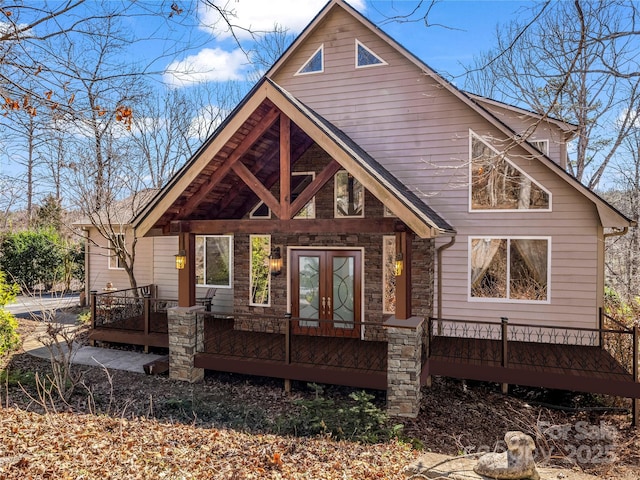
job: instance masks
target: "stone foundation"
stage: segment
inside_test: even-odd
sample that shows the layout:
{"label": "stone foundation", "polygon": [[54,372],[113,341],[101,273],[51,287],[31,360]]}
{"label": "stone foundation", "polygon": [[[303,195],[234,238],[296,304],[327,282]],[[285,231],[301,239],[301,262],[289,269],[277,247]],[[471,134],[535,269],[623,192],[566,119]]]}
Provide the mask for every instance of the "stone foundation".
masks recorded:
{"label": "stone foundation", "polygon": [[424,317],[414,317],[404,320],[399,320],[392,316],[384,325],[387,331],[388,346],[387,399],[387,410],[390,415],[414,418],[419,415],[421,397],[421,378],[422,337],[424,326]]}
{"label": "stone foundation", "polygon": [[200,381],[204,378],[204,369],[194,367],[194,358],[196,353],[203,350],[204,342],[203,317],[196,314],[200,311],[204,311],[202,307],[175,307],[167,310],[168,322],[168,332],[170,349],[169,354],[169,378],[193,383]]}

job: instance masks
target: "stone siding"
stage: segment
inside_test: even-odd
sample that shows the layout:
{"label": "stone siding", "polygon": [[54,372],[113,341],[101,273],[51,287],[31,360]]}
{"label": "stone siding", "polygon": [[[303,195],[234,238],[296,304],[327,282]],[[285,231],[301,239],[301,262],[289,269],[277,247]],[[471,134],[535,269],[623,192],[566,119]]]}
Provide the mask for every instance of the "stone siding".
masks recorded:
{"label": "stone siding", "polygon": [[421,398],[421,384],[420,380],[422,365],[421,361],[422,353],[422,344],[421,340],[425,322],[422,318],[413,318],[405,320],[389,320],[386,324],[388,342],[387,377],[387,410],[390,415],[414,418],[418,416]]}
{"label": "stone siding", "polygon": [[194,358],[196,353],[204,350],[203,325],[203,316],[197,316],[197,312],[202,311],[204,307],[174,307],[167,310],[169,343],[170,347],[169,354],[169,375],[171,379],[186,381],[192,383],[202,380],[204,376],[204,369],[194,367]]}

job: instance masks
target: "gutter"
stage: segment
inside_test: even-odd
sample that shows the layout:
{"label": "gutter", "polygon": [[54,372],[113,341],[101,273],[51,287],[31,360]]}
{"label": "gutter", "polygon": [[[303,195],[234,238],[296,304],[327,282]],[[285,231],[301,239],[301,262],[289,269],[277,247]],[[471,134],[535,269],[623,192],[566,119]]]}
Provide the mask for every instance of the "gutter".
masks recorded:
{"label": "gutter", "polygon": [[[621,236],[625,235],[628,231],[630,227],[626,226],[621,229],[614,229],[614,231],[606,233],[603,234],[603,238],[606,240],[608,238],[616,236]],[[637,226],[636,222],[633,222],[631,226]]]}
{"label": "gutter", "polygon": [[442,266],[442,255],[445,250],[451,247],[455,244],[456,238],[455,234],[453,234],[449,242],[437,248],[437,318],[440,319],[442,318],[442,275],[443,271]]}

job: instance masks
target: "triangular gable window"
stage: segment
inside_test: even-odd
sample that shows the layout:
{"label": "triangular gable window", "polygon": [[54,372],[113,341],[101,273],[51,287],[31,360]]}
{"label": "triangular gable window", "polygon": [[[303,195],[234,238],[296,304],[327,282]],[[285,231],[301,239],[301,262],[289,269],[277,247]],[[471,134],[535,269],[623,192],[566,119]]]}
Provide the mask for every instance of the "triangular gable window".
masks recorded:
{"label": "triangular gable window", "polygon": [[296,74],[297,75],[316,73],[321,73],[324,69],[323,46],[322,44],[314,53],[304,65],[300,68]]}
{"label": "triangular gable window", "polygon": [[470,178],[470,211],[500,211],[551,210],[551,193],[506,157],[504,153],[499,152],[474,133],[470,131]]}
{"label": "triangular gable window", "polygon": [[356,39],[356,68],[368,67],[373,66],[386,65],[388,64],[366,46]]}

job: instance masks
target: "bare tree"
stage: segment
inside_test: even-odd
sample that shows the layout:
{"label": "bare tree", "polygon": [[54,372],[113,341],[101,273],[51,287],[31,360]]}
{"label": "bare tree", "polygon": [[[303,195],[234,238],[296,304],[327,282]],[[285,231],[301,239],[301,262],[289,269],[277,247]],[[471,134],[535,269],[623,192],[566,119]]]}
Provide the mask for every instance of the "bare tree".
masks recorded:
{"label": "bare tree", "polygon": [[616,152],[638,117],[637,105],[640,100],[640,75],[634,72],[636,49],[631,41],[636,34],[631,32],[637,13],[634,5],[611,0],[595,2],[575,2],[544,3],[536,5],[526,20],[511,23],[497,30],[497,47],[477,58],[475,67],[468,71],[467,88],[481,94],[526,107],[544,116],[551,116],[578,126],[578,134],[575,150],[568,167],[573,175],[590,188],[597,187]]}
{"label": "bare tree", "polygon": [[[604,193],[607,199],[616,205],[637,224],[640,220],[640,128],[636,125],[629,133],[622,144],[619,154],[612,164],[612,183],[613,188]],[[640,226],[630,227],[629,234],[622,236],[616,236],[608,241],[606,253],[607,282],[628,302],[635,298],[640,293]]]}

